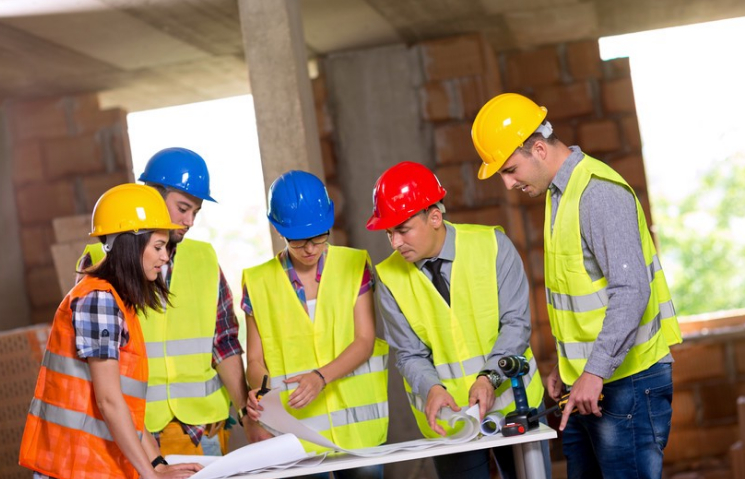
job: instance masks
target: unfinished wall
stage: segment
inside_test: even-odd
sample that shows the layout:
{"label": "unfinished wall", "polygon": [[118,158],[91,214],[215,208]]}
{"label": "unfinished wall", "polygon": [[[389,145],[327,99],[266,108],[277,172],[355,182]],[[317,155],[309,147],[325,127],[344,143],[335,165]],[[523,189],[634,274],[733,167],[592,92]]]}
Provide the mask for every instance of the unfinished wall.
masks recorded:
{"label": "unfinished wall", "polygon": [[[17,210],[20,251],[15,251],[23,261],[23,280],[30,312],[30,323],[50,322],[62,297],[58,283],[50,248],[54,241],[52,222],[54,218],[91,212],[99,196],[110,187],[133,180],[125,111],[117,109],[100,110],[96,93],[86,95],[10,101],[5,108],[12,173],[12,189]],[[0,330],[19,325],[8,323],[0,323]]]}

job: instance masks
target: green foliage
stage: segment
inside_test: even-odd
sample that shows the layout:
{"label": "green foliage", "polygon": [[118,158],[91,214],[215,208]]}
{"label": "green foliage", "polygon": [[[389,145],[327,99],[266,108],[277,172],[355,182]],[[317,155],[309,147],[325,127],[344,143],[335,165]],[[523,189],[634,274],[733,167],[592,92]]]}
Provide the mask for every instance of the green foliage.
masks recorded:
{"label": "green foliage", "polygon": [[715,164],[700,178],[700,182],[686,194],[682,201],[673,202],[667,198],[654,198],[656,229],[660,246],[660,252],[675,306],[679,316],[683,316],[745,307],[745,157],[734,156]]}

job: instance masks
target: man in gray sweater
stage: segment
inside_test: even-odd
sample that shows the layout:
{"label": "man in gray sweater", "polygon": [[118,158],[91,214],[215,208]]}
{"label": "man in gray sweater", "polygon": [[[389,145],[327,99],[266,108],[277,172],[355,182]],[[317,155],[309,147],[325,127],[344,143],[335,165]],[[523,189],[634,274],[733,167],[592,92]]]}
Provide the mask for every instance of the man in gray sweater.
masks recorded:
{"label": "man in gray sweater", "polygon": [[[556,138],[547,119],[547,110],[522,95],[510,93],[497,96],[484,105],[473,123],[472,140],[483,162],[479,174],[480,180],[499,173],[508,189],[517,189],[535,198],[547,192],[544,242],[545,256],[545,279],[549,317],[557,345],[558,364],[547,380],[549,394],[557,401],[566,390],[571,391],[560,425],[570,478],[660,478],[663,454],[670,430],[672,391],[672,358],[669,346],[682,340],[667,284],[643,212],[632,188],[609,166],[583,153],[578,146],[568,147]],[[580,415],[569,415],[576,406]]]}

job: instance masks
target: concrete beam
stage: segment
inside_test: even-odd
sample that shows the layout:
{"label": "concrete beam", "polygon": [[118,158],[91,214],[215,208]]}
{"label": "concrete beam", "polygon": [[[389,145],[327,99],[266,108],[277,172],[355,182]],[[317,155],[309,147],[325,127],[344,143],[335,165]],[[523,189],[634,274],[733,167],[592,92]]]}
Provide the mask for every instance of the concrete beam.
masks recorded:
{"label": "concrete beam", "polygon": [[[301,20],[299,3],[295,0],[238,0],[245,54],[249,72],[249,80],[254,99],[255,112],[265,189],[281,174],[292,169],[306,170],[324,179],[318,130],[310,81],[308,74],[306,49]],[[283,241],[272,231],[273,245],[276,251],[284,247]]]}

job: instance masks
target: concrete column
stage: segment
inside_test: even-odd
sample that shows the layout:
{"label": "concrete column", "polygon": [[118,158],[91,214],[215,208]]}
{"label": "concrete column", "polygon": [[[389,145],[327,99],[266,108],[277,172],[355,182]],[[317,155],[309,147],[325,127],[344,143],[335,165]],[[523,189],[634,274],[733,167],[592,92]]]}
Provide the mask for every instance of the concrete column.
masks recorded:
{"label": "concrete column", "polygon": [[[307,58],[298,0],[238,0],[245,53],[254,102],[265,189],[281,174],[291,169],[305,170],[324,178],[312,91],[307,66]],[[276,252],[285,245],[273,230],[271,239]]]}
{"label": "concrete column", "polygon": [[0,232],[0,265],[0,302],[3,306],[4,311],[0,325],[0,331],[30,325],[30,311],[25,286],[25,274],[20,239],[20,225],[17,212],[13,181],[13,160],[7,125],[7,117],[5,107],[0,112],[0,206]]}

